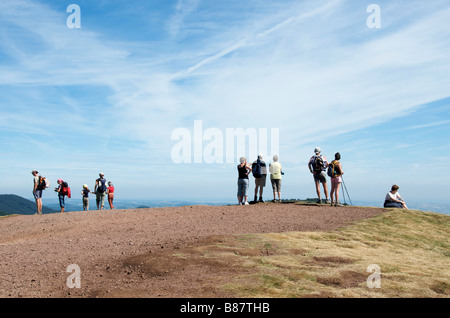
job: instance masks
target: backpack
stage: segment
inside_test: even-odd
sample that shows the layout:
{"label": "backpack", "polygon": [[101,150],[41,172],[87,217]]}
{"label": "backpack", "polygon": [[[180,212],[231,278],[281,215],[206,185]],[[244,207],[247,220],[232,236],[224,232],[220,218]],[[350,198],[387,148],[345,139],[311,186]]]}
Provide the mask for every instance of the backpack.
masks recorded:
{"label": "backpack", "polygon": [[107,189],[106,184],[106,180],[104,179],[99,179],[97,180],[101,183],[100,184],[97,188],[97,192],[100,193],[104,193]]}
{"label": "backpack", "polygon": [[260,178],[262,177],[261,168],[261,163],[260,159],[257,159],[256,163],[253,164],[253,167],[252,172],[254,177],[256,178]]}
{"label": "backpack", "polygon": [[333,160],[328,166],[327,171],[328,176],[331,177],[337,177],[341,175],[340,169],[338,169],[337,165],[336,165],[338,161]]}
{"label": "backpack", "polygon": [[61,193],[64,196],[68,196],[66,197],[71,198],[71,191],[70,187],[69,187],[67,182],[63,182],[61,185],[60,195]]}
{"label": "backpack", "polygon": [[50,187],[50,183],[45,177],[39,176],[39,179],[38,184],[36,188],[38,190],[45,190],[45,189]]}
{"label": "backpack", "polygon": [[315,156],[313,163],[313,168],[314,172],[322,172],[325,167],[325,165],[322,156]]}

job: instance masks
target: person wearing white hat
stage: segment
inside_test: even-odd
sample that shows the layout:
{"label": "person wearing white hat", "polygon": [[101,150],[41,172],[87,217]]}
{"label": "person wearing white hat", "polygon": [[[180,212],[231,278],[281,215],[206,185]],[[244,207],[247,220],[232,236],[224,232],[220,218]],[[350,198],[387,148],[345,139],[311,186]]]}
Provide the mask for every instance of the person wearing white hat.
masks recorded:
{"label": "person wearing white hat", "polygon": [[326,203],[330,203],[328,195],[328,190],[326,180],[326,175],[325,171],[328,165],[328,160],[321,154],[321,150],[318,146],[314,150],[315,155],[311,157],[308,163],[308,167],[310,171],[313,175],[315,183],[316,191],[318,198],[317,203],[322,203],[321,195],[320,190],[320,183],[322,183],[326,199]]}
{"label": "person wearing white hat", "polygon": [[34,181],[33,192],[32,192],[36,202],[37,211],[36,214],[42,214],[42,197],[43,189],[39,189],[39,180],[40,178],[38,170],[35,169],[31,172],[34,177]]}
{"label": "person wearing white hat", "polygon": [[105,204],[106,192],[107,192],[106,179],[104,179],[104,173],[100,172],[99,175],[100,178],[96,179],[94,190],[96,194],[97,211],[98,210],[102,210]]}

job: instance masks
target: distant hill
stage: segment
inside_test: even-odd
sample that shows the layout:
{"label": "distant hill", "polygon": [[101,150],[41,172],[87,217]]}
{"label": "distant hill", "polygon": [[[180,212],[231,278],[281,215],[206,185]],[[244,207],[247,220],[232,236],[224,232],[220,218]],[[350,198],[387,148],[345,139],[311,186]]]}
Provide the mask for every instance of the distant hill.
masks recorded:
{"label": "distant hill", "polygon": [[[0,215],[16,214],[27,215],[32,215],[36,213],[36,203],[19,196],[10,194],[4,194],[0,196]],[[43,206],[43,213],[54,213],[58,211],[56,211],[47,207]]]}

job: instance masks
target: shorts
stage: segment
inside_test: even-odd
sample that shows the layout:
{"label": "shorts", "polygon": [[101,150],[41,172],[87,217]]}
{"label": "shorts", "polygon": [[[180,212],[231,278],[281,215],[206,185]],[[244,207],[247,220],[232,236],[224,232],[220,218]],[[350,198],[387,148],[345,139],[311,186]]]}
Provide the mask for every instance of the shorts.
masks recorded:
{"label": "shorts", "polygon": [[83,209],[89,209],[89,197],[83,197]]}
{"label": "shorts", "polygon": [[96,200],[97,204],[100,204],[103,208],[105,204],[105,202],[106,192],[102,192],[102,193],[97,192],[96,195]]}
{"label": "shorts", "polygon": [[266,185],[266,175],[263,175],[263,176],[259,178],[255,178],[255,186],[258,187],[265,187]]}
{"label": "shorts", "polygon": [[41,199],[42,197],[42,191],[44,190],[36,190],[33,194],[35,199],[38,200],[36,199]]}
{"label": "shorts", "polygon": [[274,192],[281,192],[281,179],[271,179],[271,181],[272,187]]}
{"label": "shorts", "polygon": [[247,196],[247,193],[249,181],[248,179],[238,179],[238,189],[237,196],[242,197]]}
{"label": "shorts", "polygon": [[332,177],[330,178],[331,182],[332,185],[335,186],[336,186],[340,183],[342,183],[342,179],[341,176],[337,176],[339,177]]}
{"label": "shorts", "polygon": [[322,172],[318,174],[314,173],[313,176],[314,176],[314,180],[317,182],[324,183],[326,183],[326,175],[324,171],[322,171]]}

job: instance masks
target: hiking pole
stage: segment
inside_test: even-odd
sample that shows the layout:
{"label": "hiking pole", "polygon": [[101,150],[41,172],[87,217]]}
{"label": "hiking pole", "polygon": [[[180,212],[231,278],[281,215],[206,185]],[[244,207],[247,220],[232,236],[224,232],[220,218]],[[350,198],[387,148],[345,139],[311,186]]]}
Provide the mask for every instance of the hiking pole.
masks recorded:
{"label": "hiking pole", "polygon": [[341,175],[343,185],[346,193],[347,193],[347,197],[349,198],[350,205],[353,205],[347,190],[347,188],[344,181],[343,177]]}

